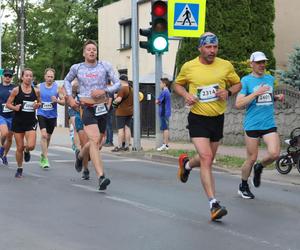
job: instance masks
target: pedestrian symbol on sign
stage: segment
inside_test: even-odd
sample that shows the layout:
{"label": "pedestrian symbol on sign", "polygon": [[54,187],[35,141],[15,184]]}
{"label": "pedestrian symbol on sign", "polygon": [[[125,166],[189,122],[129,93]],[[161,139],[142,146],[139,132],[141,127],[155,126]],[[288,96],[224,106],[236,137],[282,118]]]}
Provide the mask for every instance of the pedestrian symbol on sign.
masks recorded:
{"label": "pedestrian symbol on sign", "polygon": [[175,3],[174,24],[174,29],[194,30],[198,30],[198,20],[199,6],[200,5],[196,4]]}

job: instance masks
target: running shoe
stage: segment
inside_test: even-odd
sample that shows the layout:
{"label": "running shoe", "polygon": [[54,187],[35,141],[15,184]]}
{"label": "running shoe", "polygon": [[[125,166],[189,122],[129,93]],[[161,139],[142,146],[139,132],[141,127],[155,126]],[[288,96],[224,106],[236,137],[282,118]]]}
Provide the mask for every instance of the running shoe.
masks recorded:
{"label": "running shoe", "polygon": [[260,163],[256,163],[253,168],[254,168],[253,184],[255,187],[259,187],[261,182],[261,176],[263,169],[263,165]]}
{"label": "running shoe", "polygon": [[83,167],[83,162],[82,164],[83,160],[79,158],[80,149],[79,151],[78,148],[75,152],[76,161],[75,162],[75,168],[77,172],[81,172]]}
{"label": "running shoe", "polygon": [[158,150],[156,151],[164,151],[169,149],[168,145],[164,144],[160,147],[156,149]]}
{"label": "running shoe", "polygon": [[45,158],[43,154],[41,154],[39,164],[41,165],[39,166],[43,168]]}
{"label": "running shoe", "polygon": [[89,170],[87,169],[85,169],[82,174],[82,179],[85,180],[89,180],[90,176],[89,178]]}
{"label": "running shoe", "polygon": [[1,158],[4,165],[8,166],[8,161],[6,156],[4,156]]}
{"label": "running shoe", "polygon": [[117,146],[115,148],[110,151],[113,152],[118,152],[122,151],[122,148],[121,148]]}
{"label": "running shoe", "polygon": [[227,214],[227,210],[226,209],[224,206],[220,206],[219,202],[215,202],[212,204],[211,213],[211,220],[215,221],[216,220],[220,219]]}
{"label": "running shoe", "polygon": [[25,162],[29,162],[31,157],[31,156],[29,151],[25,151],[24,149],[24,160]]}
{"label": "running shoe", "polygon": [[43,164],[42,167],[43,169],[47,169],[51,167],[50,166],[49,162],[47,158],[44,158]]}
{"label": "running shoe", "polygon": [[254,199],[255,197],[251,191],[250,192],[249,185],[243,187],[241,183],[239,186],[238,193],[242,198],[247,199]]}
{"label": "running shoe", "polygon": [[22,168],[18,168],[15,174],[15,178],[22,178],[22,174],[23,170]]}
{"label": "running shoe", "polygon": [[100,176],[99,179],[99,183],[98,190],[106,190],[107,187],[110,183],[110,179],[109,179],[104,176]]}
{"label": "running shoe", "polygon": [[189,161],[188,155],[186,153],[179,155],[179,165],[177,175],[178,178],[181,182],[186,183],[189,177],[190,171],[192,170],[188,170],[185,168],[185,164]]}
{"label": "running shoe", "polygon": [[4,154],[4,147],[0,147],[0,158],[2,158]]}

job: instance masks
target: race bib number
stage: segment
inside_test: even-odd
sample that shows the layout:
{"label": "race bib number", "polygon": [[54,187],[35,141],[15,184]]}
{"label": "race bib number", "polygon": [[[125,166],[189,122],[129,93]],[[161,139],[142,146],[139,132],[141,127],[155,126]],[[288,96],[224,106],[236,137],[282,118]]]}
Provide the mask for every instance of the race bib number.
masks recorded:
{"label": "race bib number", "polygon": [[272,105],[273,103],[273,97],[272,93],[266,93],[264,94],[263,94],[257,97],[256,100],[256,105],[260,106],[261,105]]}
{"label": "race bib number", "polygon": [[34,102],[32,101],[23,101],[23,105],[22,110],[24,112],[35,112],[34,108],[33,105],[34,107]]}
{"label": "race bib number", "polygon": [[5,113],[9,113],[14,111],[8,108],[7,107],[5,103],[3,103],[2,106],[2,112]]}
{"label": "race bib number", "polygon": [[218,100],[218,96],[217,98],[216,94],[219,88],[219,84],[213,84],[211,85],[197,88],[197,96],[200,102],[212,102]]}
{"label": "race bib number", "polygon": [[103,103],[99,104],[94,105],[94,108],[95,116],[100,116],[108,113],[106,105]]}
{"label": "race bib number", "polygon": [[53,103],[51,102],[43,102],[42,105],[42,109],[46,111],[53,110]]}

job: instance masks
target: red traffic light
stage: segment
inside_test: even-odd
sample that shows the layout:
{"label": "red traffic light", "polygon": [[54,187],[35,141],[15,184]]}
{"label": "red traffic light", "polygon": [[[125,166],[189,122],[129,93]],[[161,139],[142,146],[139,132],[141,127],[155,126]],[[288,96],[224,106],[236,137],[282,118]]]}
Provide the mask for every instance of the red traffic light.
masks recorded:
{"label": "red traffic light", "polygon": [[153,3],[152,8],[152,15],[158,16],[159,17],[164,16],[167,12],[167,6],[166,2],[161,1],[157,1]]}

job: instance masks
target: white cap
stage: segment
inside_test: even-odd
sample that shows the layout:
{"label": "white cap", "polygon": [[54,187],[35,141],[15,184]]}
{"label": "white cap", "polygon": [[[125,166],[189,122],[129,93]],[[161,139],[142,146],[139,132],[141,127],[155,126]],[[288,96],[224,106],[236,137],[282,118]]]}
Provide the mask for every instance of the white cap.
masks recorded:
{"label": "white cap", "polygon": [[263,52],[257,51],[253,53],[252,53],[250,57],[250,62],[255,62],[268,60],[268,59]]}

